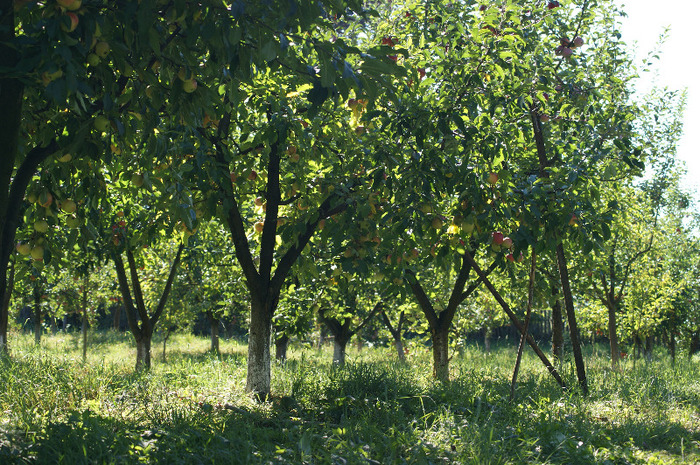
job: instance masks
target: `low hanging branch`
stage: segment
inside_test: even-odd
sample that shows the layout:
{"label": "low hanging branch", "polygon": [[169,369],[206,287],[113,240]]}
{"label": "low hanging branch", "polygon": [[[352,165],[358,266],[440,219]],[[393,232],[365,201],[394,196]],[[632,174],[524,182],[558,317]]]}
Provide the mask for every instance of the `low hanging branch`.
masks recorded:
{"label": "low hanging branch", "polygon": [[487,288],[500,305],[521,334],[524,337],[548,370],[562,388],[567,387],[556,369],[539,347],[533,338],[526,332],[525,328],[484,273],[467,250],[464,256],[470,265],[481,279]]}
{"label": "low hanging branch", "polygon": [[534,291],[536,267],[536,255],[533,249],[529,277],[528,296],[528,300],[524,325],[524,332],[521,337],[512,379],[510,396],[511,402],[515,396],[515,391],[519,369],[527,333],[528,333],[530,320],[534,297]]}

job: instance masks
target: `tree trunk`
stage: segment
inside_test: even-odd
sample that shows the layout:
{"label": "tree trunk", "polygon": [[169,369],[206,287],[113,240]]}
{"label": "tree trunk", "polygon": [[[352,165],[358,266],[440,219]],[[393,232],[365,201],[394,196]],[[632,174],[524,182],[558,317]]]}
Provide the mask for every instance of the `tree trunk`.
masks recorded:
{"label": "tree trunk", "polygon": [[620,353],[619,351],[618,340],[616,318],[616,307],[614,303],[610,302],[607,307],[608,307],[608,332],[610,348],[612,368],[617,368],[619,365]]}
{"label": "tree trunk", "polygon": [[40,303],[38,300],[35,302],[34,315],[34,325],[35,345],[39,345],[41,341],[42,331],[42,317]]}
{"label": "tree trunk", "polygon": [[143,334],[137,342],[137,353],[136,370],[147,370],[151,368],[151,346],[152,334]]}
{"label": "tree trunk", "polygon": [[700,350],[700,332],[694,332],[691,337],[690,343],[689,346],[688,356],[689,360],[694,354]]}
{"label": "tree trunk", "polygon": [[[86,273],[83,280],[82,305],[83,309],[82,314],[82,323],[81,327],[82,337],[82,351],[83,361],[86,362],[87,352],[87,335],[88,317],[87,298],[89,279],[89,275]],[[65,331],[65,324],[64,329]]]}
{"label": "tree trunk", "polygon": [[282,362],[286,361],[289,342],[289,337],[287,334],[283,334],[275,340],[275,357],[278,362]]}
{"label": "tree trunk", "polygon": [[220,331],[220,320],[214,316],[211,312],[206,312],[210,323],[210,338],[211,342],[210,346],[210,350],[213,354],[218,355],[220,354],[220,345],[219,341]]}
{"label": "tree trunk", "polygon": [[653,337],[649,336],[646,337],[646,338],[644,350],[644,354],[646,362],[650,362],[652,360],[653,344]]}
{"label": "tree trunk", "polygon": [[673,331],[669,331],[669,347],[670,353],[672,360],[672,364],[675,365],[676,357],[676,340]]}
{"label": "tree trunk", "polygon": [[486,327],[483,329],[484,337],[484,345],[485,351],[487,354],[491,352],[491,338],[492,332],[491,328]]}
{"label": "tree trunk", "polygon": [[406,361],[405,354],[405,349],[400,336],[396,338],[394,338],[394,345],[400,362],[403,363]]}
{"label": "tree trunk", "polygon": [[445,382],[449,382],[449,356],[448,352],[449,332],[449,326],[448,324],[445,328],[431,329],[431,334],[432,344],[434,377],[440,381]]}
{"label": "tree trunk", "polygon": [[165,364],[166,361],[166,353],[167,341],[171,333],[172,332],[168,329],[169,330],[165,330],[163,337],[162,359]]}
{"label": "tree trunk", "polygon": [[87,333],[88,325],[87,310],[88,309],[84,308],[82,314],[82,323],[81,327],[82,341],[82,357],[84,362],[86,361],[87,353],[87,341],[88,343]]}
{"label": "tree trunk", "polygon": [[270,346],[272,322],[272,311],[254,297],[251,301],[251,311],[248,344],[248,360],[246,386],[246,391],[253,393],[260,400],[266,399],[270,392],[271,382],[271,361]]}
{"label": "tree trunk", "polygon": [[120,330],[121,314],[122,310],[121,306],[117,305],[116,304],[113,308],[113,329],[118,332]]}
{"label": "tree trunk", "polygon": [[[561,303],[559,299],[557,299],[552,307],[552,353],[555,363],[563,361],[563,356],[564,338],[563,334],[564,330],[564,326]],[[553,293],[557,292],[553,289]]]}
{"label": "tree trunk", "polygon": [[10,263],[9,277],[7,280],[5,292],[0,303],[0,356],[7,353],[7,335],[9,315],[9,309],[11,298],[14,288],[14,280],[15,272],[14,263]]}
{"label": "tree trunk", "polygon": [[334,338],[334,342],[333,365],[344,366],[345,362],[346,350],[348,339],[340,338],[336,336]]}
{"label": "tree trunk", "polygon": [[557,260],[557,264],[560,276],[560,281],[564,297],[564,301],[569,325],[570,336],[579,385],[584,395],[588,395],[588,387],[581,347],[579,332],[574,309],[573,298],[571,290],[563,243],[559,243],[556,248]]}

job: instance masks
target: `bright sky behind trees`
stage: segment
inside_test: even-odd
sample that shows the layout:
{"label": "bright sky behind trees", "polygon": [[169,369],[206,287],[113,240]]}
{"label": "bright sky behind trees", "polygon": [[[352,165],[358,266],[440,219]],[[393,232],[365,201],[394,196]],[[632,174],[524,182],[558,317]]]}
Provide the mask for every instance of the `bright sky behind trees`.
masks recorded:
{"label": "bright sky behind trees", "polygon": [[698,39],[698,28],[697,19],[700,13],[700,4],[693,0],[677,0],[671,3],[663,3],[656,0],[618,0],[618,4],[622,5],[628,17],[623,19],[621,33],[639,60],[646,56],[654,47],[662,33],[669,27],[669,33],[667,39],[661,48],[661,59],[654,68],[654,72],[643,75],[638,90],[642,92],[649,89],[651,85],[666,86],[671,89],[687,89],[687,106],[684,118],[684,134],[678,146],[678,157],[686,162],[688,170],[684,185],[693,191],[696,198],[700,200],[700,82],[698,56],[695,50]]}

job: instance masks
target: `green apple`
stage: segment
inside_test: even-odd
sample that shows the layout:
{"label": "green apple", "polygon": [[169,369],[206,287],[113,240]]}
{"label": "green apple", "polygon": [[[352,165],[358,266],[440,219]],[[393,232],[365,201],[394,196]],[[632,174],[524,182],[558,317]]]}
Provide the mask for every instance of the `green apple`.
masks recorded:
{"label": "green apple", "polygon": [[101,41],[95,44],[95,53],[98,57],[103,59],[106,58],[109,53],[110,49],[110,45],[106,42],[105,41]]}
{"label": "green apple", "polygon": [[47,232],[49,228],[49,223],[44,220],[36,220],[34,224],[34,230],[40,233],[45,233]]}
{"label": "green apple", "polygon": [[138,173],[134,173],[131,177],[131,182],[134,187],[142,187],[144,183],[144,176]]}
{"label": "green apple", "polygon": [[44,247],[39,245],[38,245],[34,247],[33,247],[30,252],[32,258],[37,261],[43,261],[44,253]]}
{"label": "green apple", "polygon": [[16,246],[17,251],[22,255],[26,255],[30,254],[32,248],[31,247],[28,243],[18,243]]}
{"label": "green apple", "polygon": [[79,218],[74,215],[73,215],[66,217],[66,225],[71,229],[77,229],[81,224],[81,222]]}
{"label": "green apple", "polygon": [[57,161],[64,163],[71,161],[72,157],[72,155],[70,154],[65,154],[57,159],[59,160]]}
{"label": "green apple", "polygon": [[61,209],[66,213],[70,214],[74,213],[77,209],[77,204],[72,200],[69,199],[64,201],[61,204]]}
{"label": "green apple", "polygon": [[186,93],[190,93],[194,92],[197,88],[197,81],[194,79],[188,79],[183,82],[183,89]]}
{"label": "green apple", "polygon": [[103,115],[99,115],[95,118],[94,123],[94,128],[101,132],[107,132],[111,129],[111,125],[109,119]]}
{"label": "green apple", "polygon": [[89,53],[86,60],[88,65],[93,66],[98,66],[101,60],[99,56],[94,53]]}

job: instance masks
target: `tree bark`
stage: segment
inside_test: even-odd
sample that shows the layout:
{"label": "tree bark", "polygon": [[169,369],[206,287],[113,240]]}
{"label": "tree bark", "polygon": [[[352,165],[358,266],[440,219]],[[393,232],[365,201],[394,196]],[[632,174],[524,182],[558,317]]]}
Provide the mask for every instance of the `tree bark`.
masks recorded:
{"label": "tree bark", "polygon": [[465,257],[473,268],[491,294],[498,303],[521,334],[526,335],[526,341],[538,356],[550,373],[562,388],[565,388],[566,386],[558,372],[539,347],[534,339],[531,335],[527,334],[523,325],[516,316],[485,274],[474,260],[470,253],[467,250]]}
{"label": "tree bark", "polygon": [[[555,363],[563,361],[564,335],[563,337],[564,329],[564,325],[562,311],[561,302],[558,298],[552,306],[552,355]],[[555,289],[552,289],[552,294],[555,295],[559,292]]]}
{"label": "tree bark", "polygon": [[278,362],[285,362],[287,358],[287,352],[290,338],[287,334],[283,334],[275,340],[275,357]]}
{"label": "tree bark", "polygon": [[672,330],[670,331],[669,332],[669,347],[670,353],[672,360],[672,364],[676,365],[675,364],[676,358],[676,341],[675,336]]}
{"label": "tree bark", "polygon": [[150,369],[151,365],[151,348],[152,334],[144,335],[136,341],[137,345],[137,353],[136,370]]}
{"label": "tree bark", "polygon": [[449,335],[449,326],[433,330],[431,329],[432,348],[433,356],[433,374],[435,378],[442,382],[449,382],[449,363],[450,359],[448,351]]}
{"label": "tree bark", "polygon": [[484,343],[485,351],[487,354],[491,352],[491,338],[492,332],[491,328],[487,327],[486,327],[484,328],[483,329],[484,339]]}
{"label": "tree bark", "polygon": [[87,357],[87,338],[88,318],[87,297],[89,280],[89,276],[86,271],[83,281],[82,304],[82,323],[81,327],[82,339],[82,354],[83,362],[85,362]]}
{"label": "tree bark", "polygon": [[272,324],[272,314],[271,310],[268,306],[254,298],[251,301],[251,313],[248,344],[248,360],[246,386],[246,391],[252,393],[261,400],[265,400],[270,393],[271,375],[271,363],[270,344]]}
{"label": "tree bark", "polygon": [[700,350],[700,332],[695,331],[691,336],[690,345],[689,343],[688,357],[690,359],[696,353]]}
{"label": "tree bark", "polygon": [[334,337],[334,343],[333,364],[339,366],[344,366],[346,358],[346,349],[348,340],[341,337]]}
{"label": "tree bark", "polygon": [[6,290],[1,303],[0,314],[0,356],[7,353],[7,335],[9,315],[9,308],[14,287],[14,283],[15,271],[14,262],[10,263],[9,276],[7,281]]}
{"label": "tree bark", "polygon": [[207,312],[207,317],[209,321],[210,325],[210,350],[213,354],[220,355],[220,345],[219,341],[220,333],[220,320],[214,317],[214,314],[211,312]]}
{"label": "tree bark", "polygon": [[560,276],[560,281],[562,288],[569,327],[570,335],[577,374],[578,382],[584,396],[588,394],[588,386],[581,346],[578,327],[576,319],[566,260],[563,243],[559,242],[556,249],[558,267]]}
{"label": "tree bark", "polygon": [[391,334],[394,341],[394,345],[397,351],[397,354],[400,362],[405,362],[405,351],[404,346],[402,340],[402,329],[404,321],[405,315],[404,311],[400,312],[399,319],[395,329],[393,326],[388,316],[385,311],[381,312],[383,322]]}
{"label": "tree bark", "polygon": [[615,368],[619,367],[620,354],[618,342],[616,315],[616,306],[614,301],[609,301],[607,306],[608,312],[608,333],[611,356],[612,367]]}
{"label": "tree bark", "polygon": [[114,306],[113,307],[113,328],[116,332],[120,331],[121,314],[122,309],[120,305],[116,305]]}

